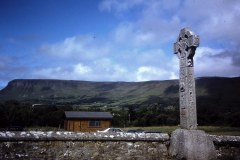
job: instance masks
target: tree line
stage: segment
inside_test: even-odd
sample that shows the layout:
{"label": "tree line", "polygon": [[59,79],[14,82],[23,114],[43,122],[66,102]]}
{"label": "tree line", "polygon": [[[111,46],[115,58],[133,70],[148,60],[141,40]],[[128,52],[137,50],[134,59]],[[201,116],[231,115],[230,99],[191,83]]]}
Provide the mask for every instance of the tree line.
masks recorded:
{"label": "tree line", "polygon": [[[111,112],[113,116],[112,125],[117,127],[138,126],[148,126],[171,125],[179,125],[179,112],[178,99],[168,101],[160,101],[156,103],[149,104],[133,105],[122,105],[116,110],[109,108],[105,108],[97,106],[89,107],[88,109],[74,108],[70,105],[33,105],[30,103],[26,103],[20,102],[13,100],[0,103],[0,128],[7,128],[12,126],[33,127],[41,126],[42,127],[58,127],[63,128],[64,121],[65,117],[64,111],[106,111]],[[201,98],[197,101],[197,105],[198,125],[226,125],[231,126],[240,127],[240,120],[239,122],[240,113],[237,104],[231,107],[219,104],[213,104],[214,100],[204,99],[206,98]]]}

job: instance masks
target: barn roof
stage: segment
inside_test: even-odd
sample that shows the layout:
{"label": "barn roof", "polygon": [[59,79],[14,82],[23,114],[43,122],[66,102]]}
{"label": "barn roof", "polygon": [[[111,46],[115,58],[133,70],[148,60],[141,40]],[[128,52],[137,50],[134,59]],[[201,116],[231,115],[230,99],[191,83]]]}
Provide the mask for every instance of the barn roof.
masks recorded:
{"label": "barn roof", "polygon": [[66,118],[71,119],[81,118],[82,119],[112,119],[113,117],[110,112],[87,112],[71,111],[65,111],[65,114]]}

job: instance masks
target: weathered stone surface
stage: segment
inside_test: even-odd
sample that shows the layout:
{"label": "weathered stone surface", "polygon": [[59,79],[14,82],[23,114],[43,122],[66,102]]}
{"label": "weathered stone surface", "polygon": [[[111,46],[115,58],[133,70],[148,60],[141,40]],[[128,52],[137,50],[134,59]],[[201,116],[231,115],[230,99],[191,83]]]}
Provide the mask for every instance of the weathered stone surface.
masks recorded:
{"label": "weathered stone surface", "polygon": [[10,140],[13,141],[15,139],[23,141],[35,140],[44,141],[64,140],[81,141],[93,140],[104,141],[117,141],[121,140],[132,141],[165,141],[169,140],[169,135],[165,133],[160,133],[162,134],[156,133],[138,133],[138,134],[122,132],[123,133],[108,133],[88,132],[61,132],[59,131],[55,132],[51,131],[47,132],[39,131],[31,131],[25,132],[27,131],[19,132],[12,132],[6,131],[8,132],[0,132],[0,141]]}
{"label": "weathered stone surface", "polygon": [[[29,132],[0,132],[0,159],[39,159],[37,160],[46,159],[56,159],[60,160],[65,159],[86,159],[84,160],[93,159],[103,159],[101,160],[109,159],[126,160],[130,159],[143,160],[149,159],[153,160],[156,159],[167,160],[174,159],[177,157],[172,157],[168,154],[169,138],[168,134],[146,134],[138,133],[140,134],[128,133],[111,134],[105,133],[88,133],[66,132],[41,132],[31,131]],[[211,135],[210,137],[213,141],[216,148],[217,155],[217,159],[223,160],[228,159],[240,159],[240,136],[215,136]]]}
{"label": "weathered stone surface", "polygon": [[141,160],[148,159],[168,159],[167,150],[166,145],[161,145],[158,141],[158,143],[151,142],[145,143],[147,142],[130,142],[120,141],[116,142],[108,141],[83,141],[85,142],[77,141],[53,141],[49,142],[43,141],[33,141],[29,142],[25,141],[23,142],[4,142],[0,144],[1,149],[0,154],[0,159],[56,159],[60,160],[65,159],[86,159],[84,160],[93,159],[104,159],[102,160],[109,159],[137,159]]}
{"label": "weathered stone surface", "polygon": [[195,85],[194,72],[194,67],[193,56],[195,55],[195,51],[196,49],[199,45],[199,36],[194,34],[194,33],[187,28],[183,28],[180,32],[179,36],[176,43],[174,43],[174,53],[177,54],[180,61],[180,63],[179,86],[180,115],[180,127],[183,129],[197,129],[197,124],[196,103]]}
{"label": "weathered stone surface", "polygon": [[86,160],[90,159],[99,160],[97,159],[104,160],[114,159],[125,160],[130,160],[134,159],[141,160],[150,159],[154,160],[160,159],[167,160],[171,159],[168,155],[167,148],[169,141],[169,134],[149,133],[146,134],[142,133],[94,133],[60,132],[39,132],[31,131],[29,132],[0,132],[0,159],[56,159],[60,160],[71,159],[82,159]]}
{"label": "weathered stone surface", "polygon": [[220,146],[223,146],[228,145],[240,147],[240,136],[228,136],[214,135],[210,135],[211,139],[213,140],[214,144],[216,144]]}
{"label": "weathered stone surface", "polygon": [[240,136],[220,136],[212,135],[210,136],[214,143],[216,149],[217,159],[220,160],[234,160],[232,159],[236,160],[240,160]]}
{"label": "weathered stone surface", "polygon": [[172,134],[169,151],[170,155],[177,158],[178,159],[197,160],[207,160],[214,159],[216,158],[216,154],[214,145],[211,139],[204,131],[198,130],[197,130],[196,130],[176,129]]}

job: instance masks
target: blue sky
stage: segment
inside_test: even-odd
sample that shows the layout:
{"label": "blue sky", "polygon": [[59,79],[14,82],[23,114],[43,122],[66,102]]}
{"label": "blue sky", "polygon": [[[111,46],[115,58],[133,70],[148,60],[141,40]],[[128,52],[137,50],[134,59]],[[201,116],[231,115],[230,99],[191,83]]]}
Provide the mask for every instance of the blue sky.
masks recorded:
{"label": "blue sky", "polygon": [[240,32],[239,28],[240,22],[240,1],[235,0],[147,0],[38,0],[0,0],[0,88],[6,86],[9,81],[15,79],[55,79],[78,80],[101,81],[136,81],[159,80],[174,79],[178,78],[178,60],[172,49],[180,30],[184,27],[189,27],[193,31],[200,36],[200,46],[198,47],[194,58],[195,62],[195,76],[224,76],[229,77],[240,76]]}

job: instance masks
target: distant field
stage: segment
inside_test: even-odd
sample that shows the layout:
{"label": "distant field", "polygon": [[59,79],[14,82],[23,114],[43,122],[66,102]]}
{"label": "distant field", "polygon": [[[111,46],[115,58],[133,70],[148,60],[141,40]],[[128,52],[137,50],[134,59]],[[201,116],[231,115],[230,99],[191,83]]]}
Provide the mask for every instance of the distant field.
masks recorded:
{"label": "distant field", "polygon": [[[211,135],[225,135],[236,136],[240,136],[240,127],[236,127],[220,126],[199,126],[198,128],[199,130],[203,130],[207,133]],[[159,131],[166,133],[171,134],[171,132],[180,127],[176,126],[153,126],[151,127],[131,127],[121,128],[125,131],[132,129],[152,130]],[[31,128],[26,128],[26,130],[45,131],[63,131],[63,129],[61,129],[54,127],[29,127]]]}
{"label": "distant field", "polygon": [[[207,133],[213,135],[227,135],[236,136],[240,136],[240,127],[236,127],[220,126],[199,126],[198,129],[203,130]],[[136,129],[151,130],[155,130],[164,132],[169,134],[176,129],[180,127],[177,126],[155,126],[151,127],[134,127],[124,128],[125,132],[126,131],[130,129]]]}

